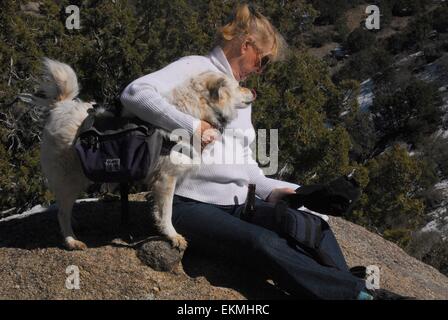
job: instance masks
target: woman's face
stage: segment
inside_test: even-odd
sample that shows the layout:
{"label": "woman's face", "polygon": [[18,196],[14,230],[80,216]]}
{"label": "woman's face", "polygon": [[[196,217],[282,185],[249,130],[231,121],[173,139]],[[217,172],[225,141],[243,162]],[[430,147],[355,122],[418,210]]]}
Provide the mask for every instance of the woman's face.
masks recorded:
{"label": "woman's face", "polygon": [[233,63],[232,67],[234,75],[237,81],[243,81],[252,74],[256,73],[260,74],[263,70],[264,65],[268,58],[269,52],[258,47],[253,40],[249,38],[241,44],[241,48],[239,57],[236,60],[237,63]]}

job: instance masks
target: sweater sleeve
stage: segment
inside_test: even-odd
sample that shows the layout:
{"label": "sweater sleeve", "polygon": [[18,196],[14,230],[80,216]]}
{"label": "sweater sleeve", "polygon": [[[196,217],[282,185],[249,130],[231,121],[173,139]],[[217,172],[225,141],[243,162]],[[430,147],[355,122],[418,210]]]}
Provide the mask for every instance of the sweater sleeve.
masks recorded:
{"label": "sweater sleeve", "polygon": [[272,191],[273,189],[287,187],[294,189],[300,188],[300,185],[288,182],[270,178],[266,177],[263,172],[261,168],[259,168],[258,163],[253,159],[252,151],[248,145],[246,148],[246,159],[248,160],[247,171],[249,178],[249,183],[256,184],[256,193],[261,199],[266,200]]}
{"label": "sweater sleeve", "polygon": [[126,110],[139,118],[156,126],[171,132],[172,131],[181,128],[187,130],[190,135],[193,135],[200,123],[200,121],[192,116],[180,111],[173,105],[168,102],[157,90],[157,89],[149,84],[141,83],[131,83],[123,92],[121,96],[121,102]]}
{"label": "sweater sleeve", "polygon": [[129,113],[156,126],[171,132],[175,129],[186,129],[192,136],[200,124],[200,120],[190,115],[180,111],[164,97],[176,87],[196,73],[201,71],[204,67],[203,63],[196,64],[193,58],[183,58],[159,70],[135,80],[125,88],[120,97],[125,113]]}

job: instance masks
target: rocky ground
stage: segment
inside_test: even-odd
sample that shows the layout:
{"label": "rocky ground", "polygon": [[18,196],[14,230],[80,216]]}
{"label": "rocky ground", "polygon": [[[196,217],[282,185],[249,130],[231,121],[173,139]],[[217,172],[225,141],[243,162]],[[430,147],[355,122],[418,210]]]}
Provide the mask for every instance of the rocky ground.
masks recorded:
{"label": "rocky ground", "polygon": [[[0,299],[271,299],[289,299],[288,295],[275,287],[271,281],[258,276],[257,270],[246,270],[235,264],[218,257],[207,257],[200,253],[187,250],[180,265],[172,272],[156,271],[142,263],[134,249],[114,240],[120,237],[118,202],[101,202],[96,203],[88,202],[76,204],[74,214],[78,221],[77,234],[89,246],[88,250],[80,252],[69,252],[62,249],[57,223],[56,212],[52,210],[23,218],[0,222]],[[448,278],[433,268],[409,256],[397,246],[359,226],[338,218],[332,218],[331,223],[350,266],[357,265],[378,265],[381,272],[380,285],[385,288],[421,299],[448,299]],[[131,196],[132,230],[134,240],[143,239],[151,234],[151,224],[147,207],[141,196]],[[70,290],[66,288],[67,268],[72,265],[78,266],[80,274],[80,290]]]}

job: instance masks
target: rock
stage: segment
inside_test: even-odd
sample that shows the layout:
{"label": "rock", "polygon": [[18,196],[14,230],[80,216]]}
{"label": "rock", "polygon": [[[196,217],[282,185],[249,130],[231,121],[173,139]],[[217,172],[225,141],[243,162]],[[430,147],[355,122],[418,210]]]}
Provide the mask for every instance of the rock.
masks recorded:
{"label": "rock", "polygon": [[[183,256],[164,241],[147,242],[136,251],[132,246],[112,243],[120,233],[120,202],[78,202],[73,210],[79,224],[76,234],[90,247],[84,252],[67,252],[62,246],[55,210],[43,211],[23,217],[0,221],[0,280],[0,299],[125,299],[180,299],[184,300],[215,299],[229,300],[238,299],[289,299],[290,297],[269,281],[256,273],[222,257],[209,258],[201,252],[187,250]],[[399,293],[421,299],[448,299],[448,278],[432,267],[406,254],[401,248],[364,228],[340,218],[330,218],[330,223],[350,267],[357,265],[377,265],[380,270],[380,287]],[[142,241],[152,235],[150,213],[144,196],[130,195],[130,213],[133,237],[136,242]],[[68,290],[65,286],[68,275],[65,270],[73,264],[79,268],[80,290]],[[182,272],[162,272],[155,269],[172,269],[177,264]]]}
{"label": "rock", "polygon": [[145,243],[138,248],[137,254],[141,261],[155,270],[160,271],[164,271],[171,272],[177,267],[181,260],[183,256],[183,252],[181,252],[177,249],[172,247],[170,243],[162,240],[154,240]]}
{"label": "rock", "polygon": [[406,296],[410,296],[419,299],[448,299],[448,277],[447,277],[434,268],[410,256],[402,249],[397,245],[384,239],[380,236],[371,232],[360,226],[340,218],[330,217],[330,224],[341,247],[349,266],[362,265],[366,266],[371,265],[375,265],[379,267],[380,271],[380,287],[393,291]]}
{"label": "rock", "polygon": [[40,14],[40,7],[41,3],[39,2],[28,2],[28,3],[20,5],[20,10],[25,14],[34,16],[38,17],[42,17],[44,16]]}

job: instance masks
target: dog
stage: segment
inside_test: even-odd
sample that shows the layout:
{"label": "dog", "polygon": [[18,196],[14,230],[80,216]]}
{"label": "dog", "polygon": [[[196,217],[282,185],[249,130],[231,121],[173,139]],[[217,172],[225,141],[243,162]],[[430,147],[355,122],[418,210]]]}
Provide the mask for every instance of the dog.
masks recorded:
{"label": "dog", "polygon": [[[22,94],[22,100],[48,110],[44,126],[41,143],[41,168],[50,190],[54,193],[58,207],[58,220],[65,247],[70,250],[83,250],[87,248],[85,243],[77,239],[72,229],[72,209],[76,198],[92,183],[85,176],[74,146],[79,128],[88,114],[88,109],[92,108],[92,103],[84,102],[77,98],[79,91],[79,86],[76,74],[69,65],[44,57],[43,64],[43,73],[39,88],[35,94]],[[237,116],[237,108],[244,108],[250,105],[255,98],[251,90],[239,86],[238,82],[223,74],[215,72],[204,72],[190,79],[176,88],[168,95],[164,97],[181,111],[208,122],[216,128],[223,128]],[[152,175],[145,180],[154,201],[153,217],[159,232],[170,241],[173,247],[183,250],[187,247],[187,242],[183,236],[177,233],[172,224],[172,204],[175,186],[178,179],[186,175],[199,165],[192,162],[175,163],[172,159],[186,156],[171,148],[169,155],[161,155]],[[193,153],[202,151],[195,148],[193,143],[187,143]],[[169,136],[170,132],[157,128],[163,135]],[[107,110],[101,116],[111,116]],[[130,115],[122,114],[128,118]]]}

